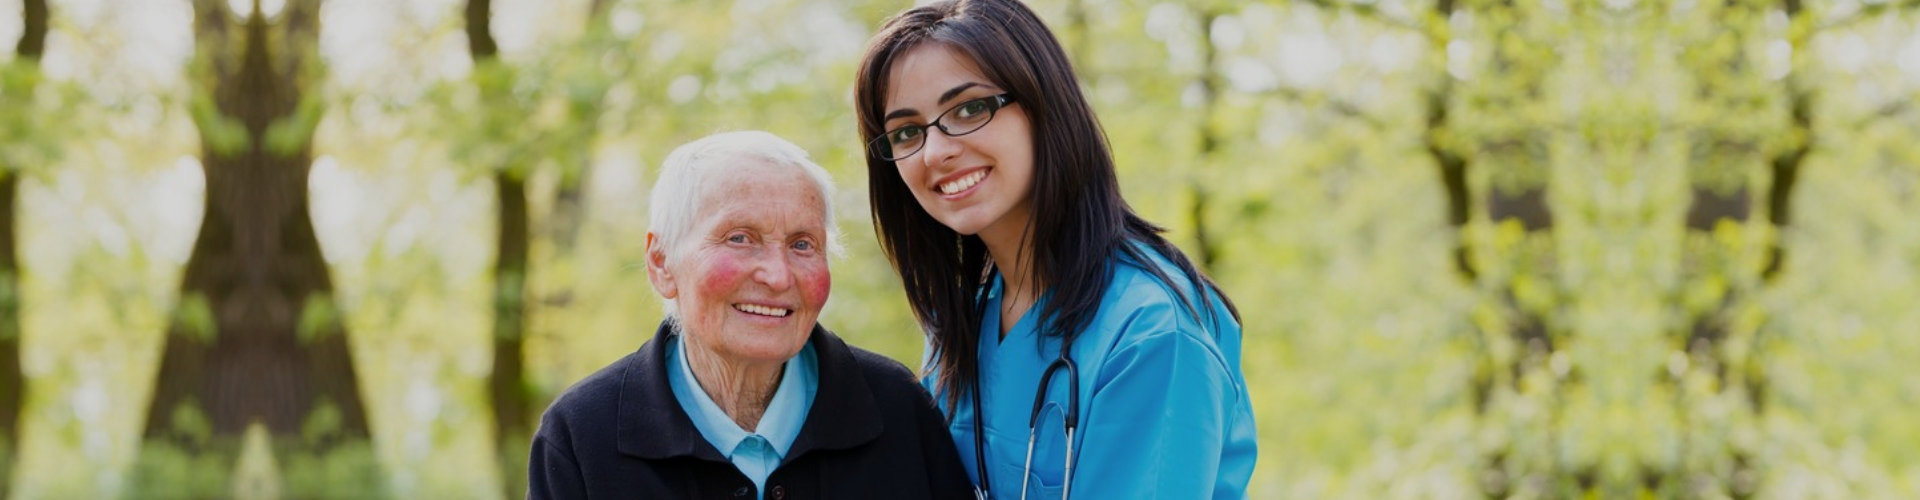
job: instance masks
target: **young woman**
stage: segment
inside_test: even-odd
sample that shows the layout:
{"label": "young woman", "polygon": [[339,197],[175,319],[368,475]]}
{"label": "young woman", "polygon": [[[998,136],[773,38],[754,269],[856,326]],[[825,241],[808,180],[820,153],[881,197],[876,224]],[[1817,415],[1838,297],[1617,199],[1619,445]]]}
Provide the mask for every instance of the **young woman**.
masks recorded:
{"label": "young woman", "polygon": [[887,21],[868,47],[858,75],[855,98],[860,131],[867,146],[872,211],[880,243],[900,275],[909,301],[930,336],[926,382],[949,416],[949,429],[980,493],[1003,498],[1242,498],[1256,458],[1254,418],[1239,363],[1241,340],[1237,311],[1220,290],[1122,199],[1108,146],[1061,46],[1037,15],[1014,0],[947,0],[906,11]]}

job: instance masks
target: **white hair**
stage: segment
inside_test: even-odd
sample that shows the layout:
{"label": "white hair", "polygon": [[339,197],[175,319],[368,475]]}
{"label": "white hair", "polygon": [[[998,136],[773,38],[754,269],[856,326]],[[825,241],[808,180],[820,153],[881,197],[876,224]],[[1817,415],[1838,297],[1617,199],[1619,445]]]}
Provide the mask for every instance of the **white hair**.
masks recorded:
{"label": "white hair", "polygon": [[[700,207],[696,206],[713,174],[721,173],[742,160],[759,160],[771,165],[798,169],[811,180],[820,197],[825,228],[825,247],[829,255],[837,255],[840,251],[838,226],[833,213],[834,184],[829,173],[813,161],[804,149],[771,133],[763,131],[732,131],[713,134],[679,146],[666,157],[650,193],[648,221],[649,231],[655,234],[655,245],[671,263],[677,256],[674,252],[678,242],[686,236]],[[675,301],[662,296],[663,307],[670,321],[678,315]]]}

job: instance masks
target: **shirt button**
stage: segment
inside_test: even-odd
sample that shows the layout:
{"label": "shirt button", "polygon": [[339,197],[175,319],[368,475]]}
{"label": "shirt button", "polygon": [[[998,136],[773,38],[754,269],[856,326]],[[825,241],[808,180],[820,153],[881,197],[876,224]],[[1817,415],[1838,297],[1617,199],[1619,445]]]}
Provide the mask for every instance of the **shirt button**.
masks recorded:
{"label": "shirt button", "polygon": [[784,486],[780,485],[776,485],[771,489],[772,497],[776,500],[784,500],[786,497]]}

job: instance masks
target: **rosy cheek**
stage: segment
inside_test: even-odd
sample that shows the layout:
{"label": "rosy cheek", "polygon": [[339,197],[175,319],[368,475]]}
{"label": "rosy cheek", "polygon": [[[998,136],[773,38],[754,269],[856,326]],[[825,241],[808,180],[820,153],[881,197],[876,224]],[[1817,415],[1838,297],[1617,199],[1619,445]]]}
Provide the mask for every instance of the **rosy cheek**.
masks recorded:
{"label": "rosy cheek", "polygon": [[707,262],[698,280],[700,288],[707,295],[713,298],[723,298],[736,288],[739,282],[745,278],[753,270],[746,263],[722,252],[707,256]]}
{"label": "rosy cheek", "polygon": [[807,301],[809,306],[816,308],[823,306],[829,296],[831,288],[831,278],[827,265],[823,262],[807,264],[795,270],[796,276],[803,300]]}

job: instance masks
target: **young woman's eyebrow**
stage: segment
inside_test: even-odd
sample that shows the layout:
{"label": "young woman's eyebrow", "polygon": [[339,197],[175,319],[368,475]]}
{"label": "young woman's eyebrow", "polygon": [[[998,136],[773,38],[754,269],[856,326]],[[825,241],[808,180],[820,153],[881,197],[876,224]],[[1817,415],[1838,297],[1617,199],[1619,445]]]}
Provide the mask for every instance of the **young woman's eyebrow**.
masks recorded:
{"label": "young woman's eyebrow", "polygon": [[943,106],[962,92],[970,88],[981,85],[980,83],[974,82],[967,82],[954,87],[941,94],[939,104]]}
{"label": "young woman's eyebrow", "polygon": [[[944,105],[962,92],[970,88],[983,85],[977,82],[967,82],[956,86],[942,93],[937,104]],[[892,111],[885,116],[882,120],[891,120],[896,118],[912,116],[918,114],[917,110],[910,108],[904,108]]]}

